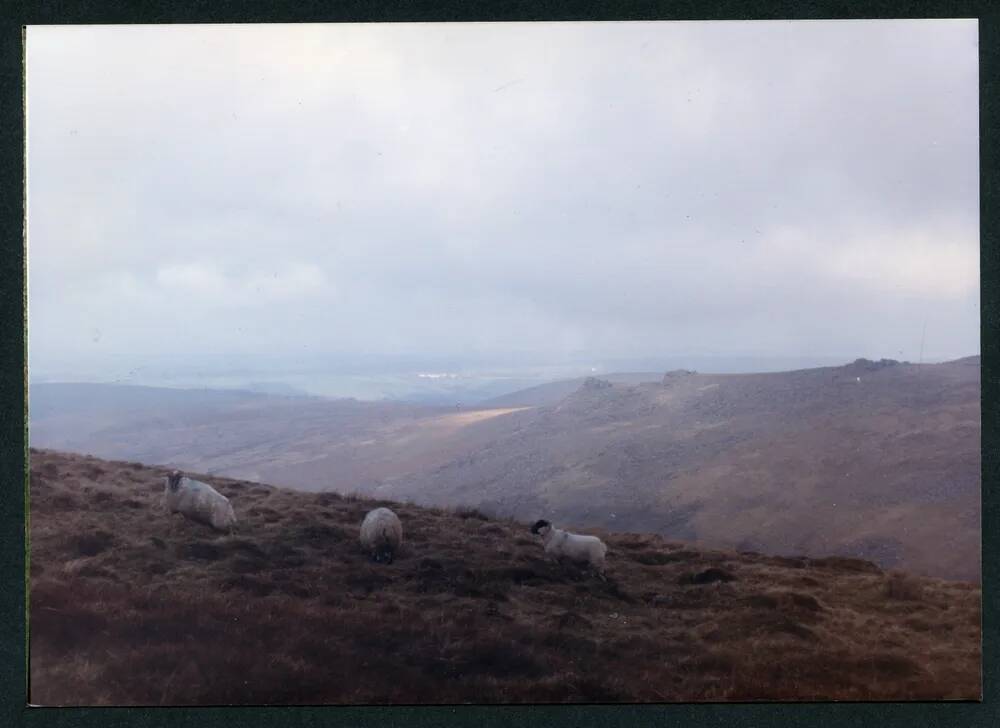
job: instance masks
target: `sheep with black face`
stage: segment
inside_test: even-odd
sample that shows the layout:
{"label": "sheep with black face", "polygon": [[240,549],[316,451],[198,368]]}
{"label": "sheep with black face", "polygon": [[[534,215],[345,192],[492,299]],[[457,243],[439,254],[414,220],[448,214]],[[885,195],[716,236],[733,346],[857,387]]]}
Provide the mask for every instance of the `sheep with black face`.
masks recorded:
{"label": "sheep with black face", "polygon": [[532,533],[541,536],[546,554],[557,560],[564,558],[570,561],[587,565],[603,578],[607,548],[603,541],[594,536],[577,534],[553,527],[551,523],[545,520],[538,520],[531,528]]}
{"label": "sheep with black face", "polygon": [[232,532],[236,524],[236,517],[230,500],[206,483],[182,476],[180,472],[174,470],[165,480],[164,501],[168,514],[180,513],[188,519],[208,525],[217,530]]}
{"label": "sheep with black face", "polygon": [[363,520],[360,531],[360,540],[363,547],[368,551],[376,562],[385,562],[391,564],[395,555],[402,543],[403,536],[401,523],[397,515],[391,509],[380,507],[369,512]]}

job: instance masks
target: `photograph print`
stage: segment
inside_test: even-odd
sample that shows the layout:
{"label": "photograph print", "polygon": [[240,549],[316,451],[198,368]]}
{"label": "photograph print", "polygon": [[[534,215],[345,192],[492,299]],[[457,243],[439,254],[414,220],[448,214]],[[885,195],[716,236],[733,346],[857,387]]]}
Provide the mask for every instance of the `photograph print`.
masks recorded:
{"label": "photograph print", "polygon": [[981,503],[978,21],[936,20],[144,25],[29,25],[25,31],[29,496],[29,703],[43,706],[363,705],[975,700],[981,699]]}

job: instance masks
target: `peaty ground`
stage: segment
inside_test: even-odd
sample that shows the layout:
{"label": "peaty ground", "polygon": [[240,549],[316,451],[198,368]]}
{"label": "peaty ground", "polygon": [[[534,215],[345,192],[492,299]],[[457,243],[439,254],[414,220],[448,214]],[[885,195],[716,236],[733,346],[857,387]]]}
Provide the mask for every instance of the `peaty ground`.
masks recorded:
{"label": "peaty ground", "polygon": [[[594,531],[609,544],[608,580],[547,562],[525,523],[488,519],[476,511],[435,509],[334,495],[296,492],[224,478],[203,477],[232,500],[241,526],[233,536],[164,514],[160,500],[165,469],[32,449],[30,489],[30,702],[43,705],[516,703],[547,702],[978,699],[980,692],[980,588],[972,584],[884,572],[869,562],[842,558],[805,559],[707,551],[651,535]],[[405,546],[392,565],[373,564],[357,543],[358,526],[368,509],[389,504],[404,522]]]}

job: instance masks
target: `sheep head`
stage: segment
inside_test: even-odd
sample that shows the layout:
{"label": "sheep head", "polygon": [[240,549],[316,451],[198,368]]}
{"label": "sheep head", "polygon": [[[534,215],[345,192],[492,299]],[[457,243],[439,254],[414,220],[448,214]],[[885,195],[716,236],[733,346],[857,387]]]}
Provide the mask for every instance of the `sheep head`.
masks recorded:
{"label": "sheep head", "polygon": [[538,520],[531,528],[531,532],[534,534],[540,534],[543,529],[547,529],[551,527],[550,521],[542,520]]}
{"label": "sheep head", "polygon": [[168,488],[172,491],[176,491],[180,485],[181,477],[180,472],[175,470],[167,477],[167,484]]}

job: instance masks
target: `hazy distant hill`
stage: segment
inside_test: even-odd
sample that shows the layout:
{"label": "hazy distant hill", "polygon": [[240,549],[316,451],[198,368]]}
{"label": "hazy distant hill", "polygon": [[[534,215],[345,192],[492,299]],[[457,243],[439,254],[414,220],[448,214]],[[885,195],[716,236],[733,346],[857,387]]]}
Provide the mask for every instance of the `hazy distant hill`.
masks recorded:
{"label": "hazy distant hill", "polygon": [[944,364],[923,365],[858,362],[843,366],[760,374],[694,374],[678,371],[667,377],[639,374],[545,385],[491,401],[497,407],[470,409],[223,393],[179,395],[172,409],[157,399],[170,400],[173,390],[139,394],[140,404],[119,387],[99,407],[78,391],[32,386],[31,445],[174,466],[314,490],[352,491],[437,505],[464,504],[527,520],[543,516],[577,525],[651,532],[713,546],[787,554],[845,554],[941,577],[978,579],[980,559],[980,375],[977,356]]}
{"label": "hazy distant hill", "polygon": [[232,501],[240,523],[236,535],[221,534],[175,516],[173,524],[160,508],[165,469],[48,452],[31,451],[30,700],[40,705],[613,702],[755,700],[835,700],[978,699],[980,695],[980,590],[976,585],[886,573],[866,561],[832,558],[812,560],[710,551],[644,534],[597,532],[609,545],[607,582],[547,560],[527,524],[486,518],[481,513],[392,504],[405,525],[404,547],[392,565],[373,564],[357,543],[358,526],[367,510],[385,502],[290,491],[228,478],[206,478]]}
{"label": "hazy distant hill", "polygon": [[44,384],[31,385],[29,393],[30,424],[28,437],[33,446],[49,447],[111,458],[132,458],[151,463],[167,463],[208,472],[223,471],[254,478],[258,464],[294,463],[298,457],[313,458],[335,444],[384,427],[388,423],[405,423],[438,411],[434,408],[403,403],[327,399],[315,397],[287,396],[232,390],[180,389],[94,384]]}
{"label": "hazy distant hill", "polygon": [[975,359],[944,364],[879,366],[870,362],[774,374],[730,375],[680,374],[663,383],[632,386],[582,387],[557,404],[523,411],[471,425],[465,436],[485,443],[441,467],[385,481],[366,493],[430,503],[466,503],[524,518],[546,516],[573,523],[646,531],[721,546],[778,553],[840,553],[874,559],[881,564],[959,578],[978,578],[980,559],[980,374]]}
{"label": "hazy distant hill", "polygon": [[[581,386],[587,377],[564,380],[542,384],[480,402],[477,406],[485,408],[492,407],[510,407],[541,406],[554,405],[571,394]],[[636,384],[659,381],[662,377],[662,373],[647,372],[645,373],[620,373],[603,375],[602,379],[617,384]]]}

